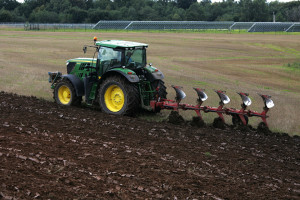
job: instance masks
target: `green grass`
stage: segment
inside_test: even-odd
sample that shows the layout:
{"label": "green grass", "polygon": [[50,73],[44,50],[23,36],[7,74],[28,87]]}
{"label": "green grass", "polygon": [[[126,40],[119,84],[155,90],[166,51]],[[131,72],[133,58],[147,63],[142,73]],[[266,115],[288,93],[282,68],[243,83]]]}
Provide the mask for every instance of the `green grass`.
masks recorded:
{"label": "green grass", "polygon": [[203,81],[193,80],[193,83],[197,85],[205,86],[209,84],[208,83]]}
{"label": "green grass", "polygon": [[259,47],[261,47],[266,48],[281,52],[295,55],[300,55],[300,51],[298,51],[292,48],[290,48],[279,46],[272,44],[267,44],[257,43],[252,44]]}
{"label": "green grass", "polygon": [[204,155],[208,157],[211,157],[213,155],[209,152],[205,152]]}
{"label": "green grass", "polygon": [[[27,31],[39,32],[91,32],[91,33],[95,32],[118,33],[129,33],[127,32],[136,33],[141,33],[145,32],[150,33],[194,33],[215,34],[222,34],[226,33],[231,34],[250,34],[257,35],[255,34],[274,35],[300,35],[300,32],[249,32],[245,29],[235,30],[226,30],[206,29],[184,29],[164,30],[151,30],[153,29],[146,30],[148,29],[142,30],[132,30],[104,29],[97,29],[99,30],[91,29],[86,29],[82,28],[82,29],[78,28],[74,29],[63,29],[65,28],[58,29],[54,29],[48,28],[50,29],[30,30]],[[0,31],[2,29],[12,31],[24,31],[24,28],[6,28],[0,27]]]}
{"label": "green grass", "polygon": [[289,63],[285,66],[288,67],[290,69],[299,69],[300,71],[300,62],[295,62],[293,63]]}

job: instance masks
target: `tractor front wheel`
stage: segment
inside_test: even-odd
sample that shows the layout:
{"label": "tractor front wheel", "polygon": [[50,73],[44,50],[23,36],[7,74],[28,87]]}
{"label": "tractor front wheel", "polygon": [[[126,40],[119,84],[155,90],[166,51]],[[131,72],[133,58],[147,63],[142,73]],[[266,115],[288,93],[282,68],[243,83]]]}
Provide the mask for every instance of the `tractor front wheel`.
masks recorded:
{"label": "tractor front wheel", "polygon": [[122,77],[117,76],[113,76],[107,78],[100,86],[98,94],[99,94],[99,103],[101,108],[103,112],[111,114],[124,115],[133,115],[138,108],[140,103],[138,87],[134,84],[129,82]]}
{"label": "tractor front wheel", "polygon": [[58,104],[70,106],[71,105],[78,105],[81,103],[82,97],[75,96],[77,95],[73,86],[70,82],[66,80],[63,80],[61,81],[55,85],[54,92],[54,99]]}

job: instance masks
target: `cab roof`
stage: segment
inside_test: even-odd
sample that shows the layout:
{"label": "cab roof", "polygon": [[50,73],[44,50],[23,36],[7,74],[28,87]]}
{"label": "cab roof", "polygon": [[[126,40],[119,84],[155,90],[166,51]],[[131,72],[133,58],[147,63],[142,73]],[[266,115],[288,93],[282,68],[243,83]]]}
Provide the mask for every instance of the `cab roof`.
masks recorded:
{"label": "cab roof", "polygon": [[105,40],[103,41],[97,41],[96,44],[98,46],[100,46],[112,48],[127,48],[144,47],[148,47],[148,44],[141,43],[129,41],[115,40]]}

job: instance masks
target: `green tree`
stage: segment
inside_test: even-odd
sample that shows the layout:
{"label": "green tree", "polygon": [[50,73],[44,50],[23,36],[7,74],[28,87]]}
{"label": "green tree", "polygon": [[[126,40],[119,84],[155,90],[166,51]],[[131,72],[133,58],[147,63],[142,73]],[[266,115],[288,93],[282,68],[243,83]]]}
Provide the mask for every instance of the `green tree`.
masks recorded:
{"label": "green tree", "polygon": [[94,0],[93,6],[95,9],[99,9],[97,8],[103,9],[103,10],[107,8],[107,6],[113,4],[111,3],[114,3],[109,0],[96,0],[95,2]]}
{"label": "green tree", "polygon": [[239,4],[240,10],[240,21],[248,22],[252,21],[253,17],[252,4],[252,0],[240,0]]}
{"label": "green tree", "polygon": [[139,16],[139,19],[137,20],[147,20],[151,21],[160,20],[158,19],[159,17],[156,11],[149,6],[147,6],[143,8],[138,12]]}
{"label": "green tree", "polygon": [[178,7],[185,9],[188,9],[193,3],[197,2],[197,0],[177,0]]}
{"label": "green tree", "polygon": [[196,3],[195,3],[193,4],[189,7],[189,8],[186,13],[187,19],[189,21],[199,21],[203,20],[204,16],[204,12],[203,8],[200,4]]}
{"label": "green tree", "polygon": [[261,22],[268,21],[268,9],[266,0],[253,0],[252,7],[253,18],[252,20],[257,22]]}
{"label": "green tree", "polygon": [[87,7],[86,2],[88,1],[84,0],[69,0],[70,4],[71,2],[72,7],[77,7],[82,9],[86,9]]}
{"label": "green tree", "polygon": [[13,10],[19,6],[21,4],[15,0],[0,0],[0,9],[5,8],[3,9],[11,11]]}
{"label": "green tree", "polygon": [[88,13],[88,21],[92,23],[96,23],[101,20],[110,20],[110,16],[109,12],[104,10],[98,9],[90,9]]}
{"label": "green tree", "polygon": [[69,11],[70,16],[71,14],[71,22],[74,23],[81,23],[85,21],[87,16],[88,16],[88,15],[87,11],[78,7],[72,7]]}
{"label": "green tree", "polygon": [[46,4],[46,10],[48,11],[57,12],[55,13],[60,13],[67,12],[70,8],[71,10],[72,6],[70,2],[71,1],[65,0],[50,0],[50,2]]}
{"label": "green tree", "polygon": [[[127,10],[127,15],[128,13],[127,19],[130,20],[137,20],[137,16],[138,17],[136,9],[133,7],[129,7]],[[124,16],[125,13],[121,14]]]}
{"label": "green tree", "polygon": [[296,7],[294,7],[286,12],[287,17],[288,21],[299,22],[300,22],[300,6]]}
{"label": "green tree", "polygon": [[57,13],[44,10],[39,10],[37,11],[32,13],[29,18],[29,21],[33,22],[46,23],[56,23],[60,21],[59,19],[59,15]]}
{"label": "green tree", "polygon": [[11,11],[5,10],[3,7],[0,11],[0,22],[11,22],[13,18],[11,13],[9,12]]}

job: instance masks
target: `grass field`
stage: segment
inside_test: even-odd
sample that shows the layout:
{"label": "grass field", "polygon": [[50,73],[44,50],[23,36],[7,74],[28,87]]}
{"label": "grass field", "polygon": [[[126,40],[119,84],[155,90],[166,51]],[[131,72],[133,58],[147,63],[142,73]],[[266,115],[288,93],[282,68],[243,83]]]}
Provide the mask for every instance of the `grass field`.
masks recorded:
{"label": "grass field", "polygon": [[[275,106],[270,112],[269,124],[272,130],[286,132],[300,135],[300,121],[297,113],[300,107],[300,35],[294,34],[244,34],[185,32],[86,32],[41,32],[0,29],[0,90],[26,95],[32,95],[52,101],[52,94],[48,80],[47,71],[59,71],[66,73],[65,61],[70,58],[81,57],[92,57],[93,53],[90,49],[85,56],[82,51],[82,45],[91,44],[94,36],[98,36],[98,40],[115,39],[136,41],[149,44],[148,53],[148,62],[162,70],[166,77],[165,81],[168,87],[169,98],[174,98],[174,92],[169,88],[173,84],[182,85],[187,94],[186,103],[195,103],[197,96],[192,87],[205,88],[209,98],[203,105],[218,106],[218,98],[213,89],[225,90],[231,99],[229,107],[240,107],[241,101],[236,92],[241,91],[250,93],[253,103],[250,108],[257,111],[262,110],[263,102],[256,93],[268,94],[272,96]],[[215,115],[207,113],[204,117],[206,122],[212,122]],[[261,119],[251,118],[250,123],[255,126],[259,123]],[[180,112],[187,118],[194,116],[194,112],[185,112]],[[232,120],[226,116],[226,120],[229,124]]]}

